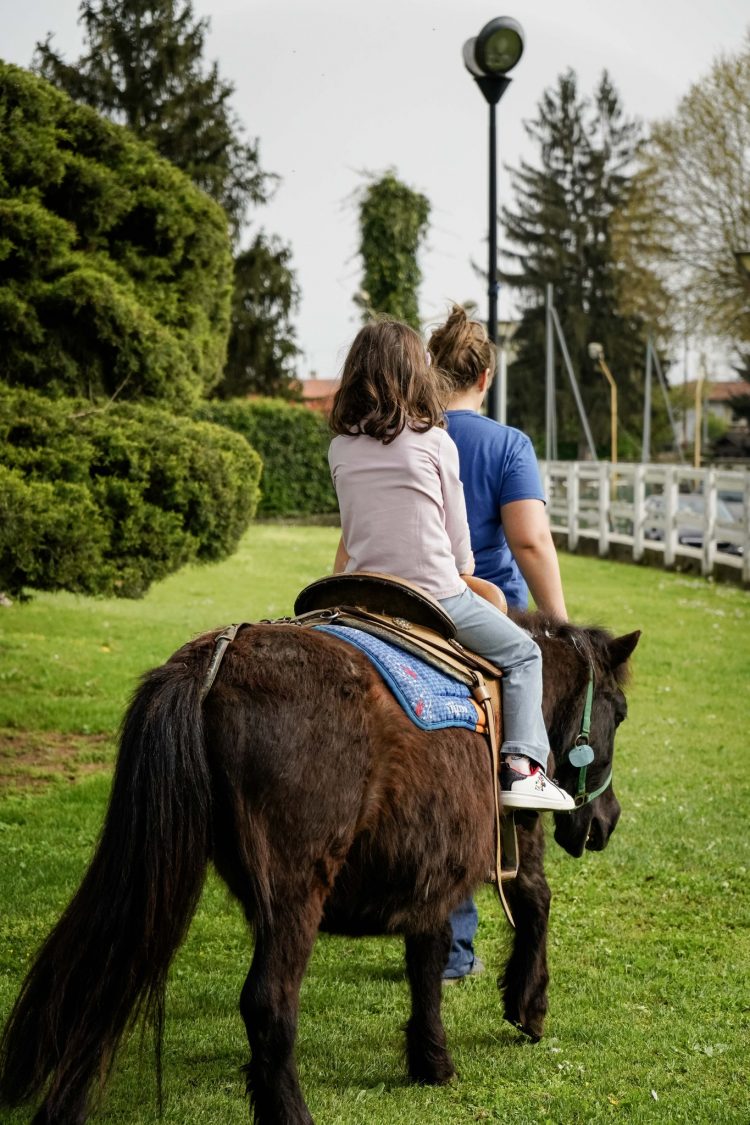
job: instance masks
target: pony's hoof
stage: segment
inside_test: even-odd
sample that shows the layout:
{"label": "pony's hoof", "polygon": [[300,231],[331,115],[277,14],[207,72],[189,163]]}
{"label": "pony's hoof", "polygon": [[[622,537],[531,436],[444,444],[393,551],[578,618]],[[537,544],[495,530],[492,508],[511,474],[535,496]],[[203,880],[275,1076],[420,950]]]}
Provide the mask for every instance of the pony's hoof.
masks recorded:
{"label": "pony's hoof", "polygon": [[444,1072],[419,1075],[411,1074],[410,1077],[417,1085],[428,1086],[440,1086],[449,1084],[455,1078],[455,1068],[447,1068]]}
{"label": "pony's hoof", "polygon": [[419,1085],[444,1085],[451,1081],[455,1074],[455,1069],[451,1056],[447,1054],[440,1058],[435,1058],[415,1060],[409,1060],[409,1074],[411,1079]]}
{"label": "pony's hoof", "polygon": [[533,1043],[538,1043],[543,1036],[543,1020],[529,1020],[525,1022],[506,1013],[504,1018],[517,1030],[525,1036]]}

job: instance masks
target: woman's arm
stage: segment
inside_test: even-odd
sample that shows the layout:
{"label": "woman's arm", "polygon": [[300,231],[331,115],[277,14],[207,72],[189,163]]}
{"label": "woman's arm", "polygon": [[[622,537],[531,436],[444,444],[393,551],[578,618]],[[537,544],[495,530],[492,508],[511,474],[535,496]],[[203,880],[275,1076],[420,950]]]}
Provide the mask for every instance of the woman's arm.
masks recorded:
{"label": "woman's arm", "polygon": [[509,547],[536,604],[540,611],[559,620],[568,621],[557,554],[550,530],[543,501],[534,499],[511,501],[501,507],[502,526]]}
{"label": "woman's arm", "polygon": [[343,534],[342,534],[337,548],[333,568],[333,574],[339,574],[344,572],[348,561],[350,557],[344,544]]}

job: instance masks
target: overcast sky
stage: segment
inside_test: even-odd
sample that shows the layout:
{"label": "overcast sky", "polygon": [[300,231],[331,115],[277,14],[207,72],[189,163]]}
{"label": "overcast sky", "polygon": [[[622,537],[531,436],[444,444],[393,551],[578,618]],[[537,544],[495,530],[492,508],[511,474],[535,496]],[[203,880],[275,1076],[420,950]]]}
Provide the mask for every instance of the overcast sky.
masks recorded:
{"label": "overcast sky", "polygon": [[[282,177],[274,200],[255,214],[254,221],[290,244],[303,298],[296,322],[302,356],[300,375],[335,376],[360,321],[352,299],[361,278],[355,196],[366,171],[378,173],[392,166],[400,178],[429,197],[432,207],[430,231],[422,262],[421,312],[427,320],[441,317],[451,299],[474,299],[486,317],[486,285],[472,270],[472,260],[484,266],[487,258],[487,108],[479,91],[462,65],[461,46],[495,15],[508,14],[522,21],[527,48],[497,112],[501,162],[516,167],[522,155],[533,156],[523,131],[523,120],[533,117],[540,95],[568,67],[578,72],[581,90],[590,91],[604,67],[611,73],[628,113],[646,120],[671,114],[693,81],[706,73],[718,52],[738,50],[750,20],[748,0],[516,0],[507,6],[466,0],[192,0],[197,15],[211,18],[206,59],[218,61],[222,77],[235,85],[234,107],[251,136],[259,138],[262,167]],[[4,59],[28,66],[37,40],[52,32],[56,49],[73,61],[81,47],[77,0],[1,0]],[[503,170],[499,182],[501,202],[509,197],[508,175]],[[500,316],[510,313],[508,293],[501,293]]]}

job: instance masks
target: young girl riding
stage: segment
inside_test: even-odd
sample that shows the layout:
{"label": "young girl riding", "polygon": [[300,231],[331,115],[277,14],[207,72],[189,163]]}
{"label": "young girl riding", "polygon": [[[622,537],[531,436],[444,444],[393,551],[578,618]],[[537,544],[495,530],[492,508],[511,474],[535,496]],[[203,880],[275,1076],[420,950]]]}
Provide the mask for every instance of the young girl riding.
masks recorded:
{"label": "young girl riding", "polygon": [[411,327],[388,319],[363,326],[349,350],[330,420],[335,435],[329,448],[329,462],[340,509],[342,530],[334,571],[378,571],[412,581],[438,600],[455,624],[458,642],[502,667],[503,743],[501,749],[501,785],[505,808],[572,811],[574,800],[545,774],[550,749],[542,714],[542,670],[540,650],[531,637],[491,604],[468,588],[463,576],[472,576],[474,564],[456,447],[445,428],[444,413],[447,391],[443,377],[433,368],[421,338]]}

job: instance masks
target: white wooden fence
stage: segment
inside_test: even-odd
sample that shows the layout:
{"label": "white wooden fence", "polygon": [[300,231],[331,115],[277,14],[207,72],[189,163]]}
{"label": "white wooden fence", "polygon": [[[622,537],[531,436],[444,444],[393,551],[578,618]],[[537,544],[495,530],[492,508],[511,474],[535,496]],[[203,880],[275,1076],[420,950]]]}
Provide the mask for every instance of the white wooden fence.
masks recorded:
{"label": "white wooden fence", "polygon": [[596,549],[601,557],[630,555],[634,561],[661,562],[664,567],[700,570],[706,576],[719,573],[744,584],[750,584],[750,470],[695,469],[680,465],[639,464],[600,462],[540,462],[540,467],[548,503],[548,514],[554,535],[572,552]]}

